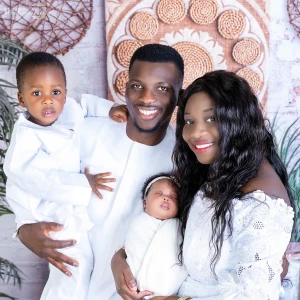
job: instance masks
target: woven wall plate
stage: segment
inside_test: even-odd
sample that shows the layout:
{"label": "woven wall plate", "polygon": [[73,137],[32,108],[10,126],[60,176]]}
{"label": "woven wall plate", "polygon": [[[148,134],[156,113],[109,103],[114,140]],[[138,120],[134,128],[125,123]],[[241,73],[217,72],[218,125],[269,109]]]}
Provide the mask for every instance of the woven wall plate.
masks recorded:
{"label": "woven wall plate", "polygon": [[[105,0],[107,53],[108,98],[119,103],[125,103],[124,90],[124,78],[120,74],[128,68],[131,55],[138,47],[150,43],[157,43],[172,46],[180,52],[185,62],[185,75],[183,85],[184,89],[196,78],[201,76],[206,72],[216,70],[226,70],[235,72],[240,69],[247,66],[259,75],[261,84],[257,95],[263,106],[267,100],[269,61],[269,18],[266,0],[133,0]],[[258,54],[255,41],[259,44]],[[157,31],[155,17],[158,24]],[[245,39],[250,39],[251,43]]]}
{"label": "woven wall plate", "polygon": [[298,34],[298,37],[300,37],[300,0],[288,0],[287,3],[287,7],[290,20],[290,23]]}
{"label": "woven wall plate", "polygon": [[152,14],[145,12],[136,12],[138,13],[134,14],[130,21],[130,30],[132,35],[136,38],[141,40],[145,40],[150,39],[157,33],[158,27],[158,20]]}
{"label": "woven wall plate", "polygon": [[133,54],[138,48],[142,46],[143,45],[139,42],[134,40],[126,40],[121,42],[117,45],[116,54],[117,59],[120,64],[125,67],[128,68],[130,63],[130,60]]}
{"label": "woven wall plate", "polygon": [[174,45],[173,48],[177,50],[181,55],[184,61],[184,73],[183,88],[186,88],[189,83],[193,82],[197,78],[214,69],[213,61],[209,53],[203,47],[198,44],[189,42],[181,42]]}
{"label": "woven wall plate", "polygon": [[259,43],[255,40],[251,38],[245,38],[235,44],[233,48],[232,55],[235,61],[243,65],[250,65],[256,62],[259,58],[261,54],[261,51]]}
{"label": "woven wall plate", "polygon": [[229,39],[234,39],[239,37],[243,32],[245,28],[246,24],[245,17],[240,11],[234,10],[227,10],[220,14],[220,15],[218,19],[218,30],[219,32],[224,38]]}
{"label": "woven wall plate", "polygon": [[60,54],[65,54],[71,49],[85,36],[86,32],[90,26],[93,12],[93,0],[60,1],[46,0],[27,0],[23,1],[15,0],[1,0],[0,21],[0,36],[20,40],[26,47],[32,51],[46,51],[55,55]]}
{"label": "woven wall plate", "polygon": [[217,17],[219,9],[217,2],[214,0],[194,0],[190,2],[190,6],[189,13],[192,20],[196,23],[200,25],[203,25],[212,23]]}
{"label": "woven wall plate", "polygon": [[255,93],[257,93],[259,92],[261,87],[262,81],[258,73],[248,68],[242,68],[236,72],[237,75],[245,79],[249,84]]}
{"label": "woven wall plate", "polygon": [[165,23],[168,24],[174,24],[178,23],[182,20],[183,20],[186,15],[187,11],[184,1],[180,0],[160,0],[157,6],[157,14],[160,20]]}
{"label": "woven wall plate", "polygon": [[129,73],[126,69],[126,71],[121,71],[123,72],[119,73],[116,79],[115,84],[117,91],[123,96],[125,96],[126,89],[126,85],[129,79]]}

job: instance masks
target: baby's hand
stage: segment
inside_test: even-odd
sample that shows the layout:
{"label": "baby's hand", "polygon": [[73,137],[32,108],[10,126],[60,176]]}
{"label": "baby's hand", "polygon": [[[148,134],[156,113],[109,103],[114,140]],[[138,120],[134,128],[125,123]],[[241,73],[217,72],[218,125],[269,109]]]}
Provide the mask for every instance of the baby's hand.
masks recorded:
{"label": "baby's hand", "polygon": [[109,112],[109,117],[113,120],[120,123],[127,122],[128,118],[128,110],[126,105],[121,105],[113,107],[112,107]]}
{"label": "baby's hand", "polygon": [[101,193],[100,194],[99,189],[106,190],[112,192],[113,190],[112,188],[103,184],[106,183],[114,182],[117,180],[114,178],[103,178],[111,175],[111,172],[101,173],[93,175],[89,173],[89,168],[86,167],[84,173],[86,176],[91,187],[93,192],[101,199],[103,199],[103,197]]}

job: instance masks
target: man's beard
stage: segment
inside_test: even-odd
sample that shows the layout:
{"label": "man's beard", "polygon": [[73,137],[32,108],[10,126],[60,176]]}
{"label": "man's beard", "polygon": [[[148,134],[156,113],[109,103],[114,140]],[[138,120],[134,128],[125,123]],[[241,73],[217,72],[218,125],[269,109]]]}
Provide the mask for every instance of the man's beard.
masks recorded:
{"label": "man's beard", "polygon": [[149,129],[144,129],[139,126],[135,120],[133,120],[133,123],[136,129],[141,133],[147,133],[149,134],[157,132],[161,127],[161,125],[159,121],[153,128]]}

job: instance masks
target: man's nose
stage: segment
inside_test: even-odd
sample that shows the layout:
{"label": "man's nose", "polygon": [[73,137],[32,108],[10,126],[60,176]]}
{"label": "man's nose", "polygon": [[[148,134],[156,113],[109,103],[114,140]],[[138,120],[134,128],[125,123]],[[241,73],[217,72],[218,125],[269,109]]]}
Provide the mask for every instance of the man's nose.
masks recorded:
{"label": "man's nose", "polygon": [[153,103],[157,101],[155,96],[153,92],[151,90],[147,89],[146,89],[141,93],[140,100],[140,101],[145,102],[143,103],[149,104]]}

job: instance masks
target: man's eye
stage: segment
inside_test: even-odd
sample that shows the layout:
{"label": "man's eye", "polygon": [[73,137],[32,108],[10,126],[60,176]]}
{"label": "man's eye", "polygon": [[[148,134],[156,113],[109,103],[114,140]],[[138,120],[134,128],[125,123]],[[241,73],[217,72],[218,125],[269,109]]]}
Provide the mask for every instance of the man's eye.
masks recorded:
{"label": "man's eye", "polygon": [[207,121],[208,122],[215,122],[215,118],[216,117],[212,116],[208,118]]}
{"label": "man's eye", "polygon": [[62,93],[58,90],[54,90],[53,93],[53,95],[58,95]]}
{"label": "man's eye", "polygon": [[41,92],[39,91],[34,91],[32,94],[35,96],[41,96]]}
{"label": "man's eye", "polygon": [[191,125],[195,122],[194,121],[190,119],[186,119],[188,120],[185,120],[185,124],[187,125]]}
{"label": "man's eye", "polygon": [[169,89],[167,87],[161,86],[157,88],[159,89],[157,90],[162,91],[166,91]]}

